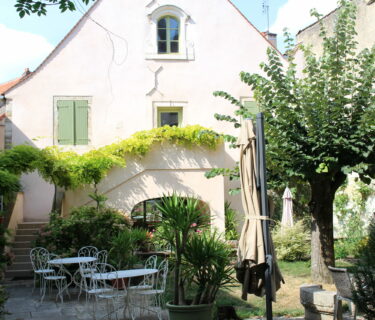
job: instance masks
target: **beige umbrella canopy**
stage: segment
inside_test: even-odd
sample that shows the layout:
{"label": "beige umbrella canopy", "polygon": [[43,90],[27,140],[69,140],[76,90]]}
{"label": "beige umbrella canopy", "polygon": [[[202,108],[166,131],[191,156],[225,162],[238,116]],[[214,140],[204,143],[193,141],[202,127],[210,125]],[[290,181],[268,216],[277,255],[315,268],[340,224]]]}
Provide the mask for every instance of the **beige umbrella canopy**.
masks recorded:
{"label": "beige umbrella canopy", "polygon": [[[243,208],[245,215],[245,219],[239,242],[238,255],[239,265],[241,266],[242,272],[238,279],[243,283],[242,299],[247,299],[247,293],[252,293],[259,296],[263,296],[265,292],[264,274],[267,266],[266,263],[265,248],[263,236],[262,220],[267,218],[261,215],[260,204],[260,194],[257,188],[257,184],[256,137],[254,131],[254,127],[251,120],[245,120],[242,125],[238,144],[240,148],[240,165],[241,195]],[[273,257],[272,280],[272,299],[276,301],[276,292],[280,287],[280,283],[283,279],[277,265],[271,240],[271,250]]]}

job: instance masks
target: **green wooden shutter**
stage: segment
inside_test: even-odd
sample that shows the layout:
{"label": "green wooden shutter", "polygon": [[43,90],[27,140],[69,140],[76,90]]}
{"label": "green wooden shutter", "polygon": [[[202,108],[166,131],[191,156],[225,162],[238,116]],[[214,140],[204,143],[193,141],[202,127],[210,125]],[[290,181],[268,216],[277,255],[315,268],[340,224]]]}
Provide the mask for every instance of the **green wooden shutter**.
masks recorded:
{"label": "green wooden shutter", "polygon": [[75,103],[75,144],[78,145],[87,145],[88,143],[88,101],[86,100],[76,100]]}
{"label": "green wooden shutter", "polygon": [[255,115],[256,114],[260,112],[260,110],[256,102],[254,101],[244,101],[244,106],[250,113]]}
{"label": "green wooden shutter", "polygon": [[58,144],[63,145],[70,145],[74,144],[74,101],[64,100],[57,100],[58,124],[58,130],[57,136]]}

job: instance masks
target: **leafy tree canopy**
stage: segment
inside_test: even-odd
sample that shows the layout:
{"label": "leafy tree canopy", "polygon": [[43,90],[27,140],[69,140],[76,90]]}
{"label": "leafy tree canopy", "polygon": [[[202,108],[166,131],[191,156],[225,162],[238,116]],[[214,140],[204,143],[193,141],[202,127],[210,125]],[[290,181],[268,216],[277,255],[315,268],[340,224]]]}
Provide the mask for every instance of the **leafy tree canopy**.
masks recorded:
{"label": "leafy tree canopy", "polygon": [[[20,17],[23,18],[25,15],[36,14],[39,16],[46,15],[47,13],[47,8],[51,6],[58,6],[61,12],[71,11],[75,11],[76,9],[75,1],[67,0],[16,0],[15,6]],[[92,2],[96,0],[77,0],[82,2],[83,4],[87,5]]]}
{"label": "leafy tree canopy", "polygon": [[[313,279],[319,281],[329,281],[328,265],[334,265],[333,234],[333,202],[336,190],[343,184],[348,173],[356,171],[364,182],[369,183],[371,177],[375,177],[375,46],[358,53],[355,27],[356,11],[353,1],[341,0],[333,35],[329,35],[320,19],[321,35],[324,50],[321,56],[315,55],[310,48],[302,45],[297,48],[304,53],[304,66],[300,76],[290,36],[287,41],[291,53],[286,67],[277,52],[271,48],[267,52],[269,61],[261,64],[262,74],[240,73],[241,80],[250,86],[261,110],[265,116],[265,122],[268,178],[272,187],[294,180],[298,180],[309,184],[311,193],[309,208],[312,219],[312,253]],[[214,95],[223,97],[236,106],[235,116],[253,117],[241,102],[225,92],[219,91]],[[230,122],[237,128],[241,125],[237,117],[216,114],[216,119]],[[217,170],[208,175],[223,174],[236,175],[239,171],[235,170]],[[235,144],[236,138],[232,136],[225,136],[226,141]],[[312,12],[319,19],[319,14]]]}

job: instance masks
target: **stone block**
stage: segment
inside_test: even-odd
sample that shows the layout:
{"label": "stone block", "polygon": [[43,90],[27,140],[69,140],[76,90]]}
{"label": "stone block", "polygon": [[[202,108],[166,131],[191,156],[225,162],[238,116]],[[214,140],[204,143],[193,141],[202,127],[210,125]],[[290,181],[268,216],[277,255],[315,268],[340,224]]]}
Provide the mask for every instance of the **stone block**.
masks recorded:
{"label": "stone block", "polygon": [[[300,288],[300,303],[304,306],[305,310],[305,320],[333,320],[334,316],[334,309],[336,292],[328,291],[324,290],[321,285],[302,285]],[[339,311],[338,315],[342,314]],[[341,305],[338,307],[341,308]]]}

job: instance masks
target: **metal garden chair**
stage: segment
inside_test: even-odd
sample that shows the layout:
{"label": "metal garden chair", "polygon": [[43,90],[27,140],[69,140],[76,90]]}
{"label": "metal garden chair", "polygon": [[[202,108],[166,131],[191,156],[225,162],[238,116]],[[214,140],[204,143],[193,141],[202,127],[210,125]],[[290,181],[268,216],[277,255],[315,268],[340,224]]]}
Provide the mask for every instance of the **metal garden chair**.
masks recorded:
{"label": "metal garden chair", "polygon": [[336,287],[337,291],[335,298],[334,320],[338,320],[339,315],[342,320],[342,314],[340,315],[338,314],[339,310],[339,302],[343,300],[349,302],[350,309],[353,316],[355,320],[357,312],[357,308],[353,302],[352,290],[353,286],[352,280],[349,274],[345,268],[337,268],[329,266],[330,271]]}
{"label": "metal garden chair", "polygon": [[33,248],[30,252],[30,258],[34,274],[34,286],[33,291],[35,290],[36,284],[37,279],[39,278],[40,284],[40,292],[42,295],[42,292],[44,284],[44,275],[51,274],[54,272],[54,269],[49,267],[49,266],[47,262],[49,259],[49,251],[46,249],[42,247],[35,247],[37,248]]}
{"label": "metal garden chair", "polygon": [[133,295],[134,297],[133,305],[139,304],[138,306],[142,315],[144,311],[156,313],[159,320],[162,320],[162,308],[164,304],[164,295],[165,291],[168,272],[168,259],[164,259],[159,265],[155,283],[151,289],[141,290],[136,290]]}

